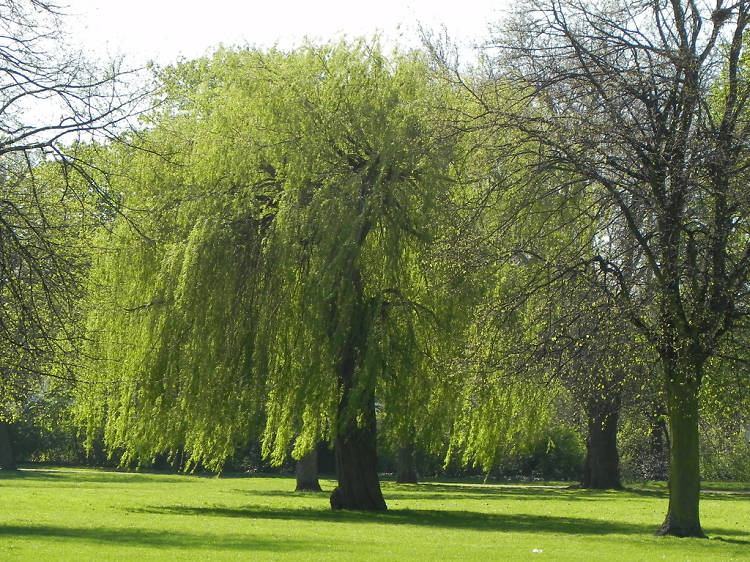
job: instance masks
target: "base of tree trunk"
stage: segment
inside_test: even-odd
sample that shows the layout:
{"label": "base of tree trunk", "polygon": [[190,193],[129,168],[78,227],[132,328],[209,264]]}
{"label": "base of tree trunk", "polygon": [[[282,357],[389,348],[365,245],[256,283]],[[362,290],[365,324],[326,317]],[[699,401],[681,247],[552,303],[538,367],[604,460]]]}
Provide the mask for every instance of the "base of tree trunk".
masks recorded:
{"label": "base of tree trunk", "polygon": [[699,385],[694,382],[698,377],[681,382],[679,377],[673,376],[667,384],[669,423],[671,442],[670,450],[669,505],[664,523],[655,534],[659,536],[692,537],[705,538],[700,524],[699,509],[700,492],[699,441],[698,421],[699,417],[698,396]]}
{"label": "base of tree trunk", "polygon": [[297,461],[296,470],[296,492],[318,492],[322,491],[319,483],[318,474],[318,459],[317,450],[314,449]]}
{"label": "base of tree trunk", "polygon": [[376,432],[374,399],[365,413],[359,425],[356,420],[352,420],[339,430],[335,443],[335,453],[338,484],[330,496],[330,506],[334,510],[385,511],[387,507],[381,491],[377,469]]}
{"label": "base of tree trunk", "polygon": [[690,537],[695,538],[707,538],[699,524],[690,523],[686,524],[680,522],[669,513],[668,514],[664,523],[654,534],[657,536],[672,536],[682,538],[686,538]]}
{"label": "base of tree trunk", "polygon": [[586,443],[586,455],[584,467],[584,475],[579,488],[603,490],[612,489],[618,490],[623,488],[620,480],[619,469],[619,457],[617,447],[617,431],[619,412],[619,397],[616,396],[606,403],[599,402],[588,409],[588,433]]}
{"label": "base of tree trunk", "polygon": [[398,464],[396,482],[401,483],[416,484],[418,483],[414,453],[414,445],[411,445],[398,448]]}
{"label": "base of tree trunk", "polygon": [[0,421],[0,469],[11,470],[16,470],[16,465],[9,434],[9,424],[4,421]]}

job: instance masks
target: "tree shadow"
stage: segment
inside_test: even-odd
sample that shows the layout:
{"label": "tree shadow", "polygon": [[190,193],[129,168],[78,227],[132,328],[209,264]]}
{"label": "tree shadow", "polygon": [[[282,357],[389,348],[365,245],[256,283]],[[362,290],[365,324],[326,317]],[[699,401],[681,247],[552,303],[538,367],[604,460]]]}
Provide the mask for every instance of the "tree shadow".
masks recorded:
{"label": "tree shadow", "polygon": [[593,501],[622,497],[623,491],[603,490],[590,490],[560,486],[548,486],[486,485],[462,486],[458,485],[428,484],[419,484],[406,487],[402,485],[390,486],[384,491],[387,499],[461,500],[465,499],[482,500],[498,499],[537,500]]}
{"label": "tree shadow", "polygon": [[165,478],[165,474],[149,473],[125,472],[66,469],[19,469],[15,471],[0,471],[0,481],[15,481],[13,486],[32,486],[36,483],[49,482],[61,482],[68,481],[72,487],[84,483],[91,483],[111,485],[129,485],[141,483],[146,484],[158,483],[161,485],[180,482],[178,478],[173,479]]}
{"label": "tree shadow", "polygon": [[[750,497],[750,491],[734,489],[718,489],[713,488],[709,489],[702,489],[700,493],[701,500],[735,501],[747,501]],[[625,488],[623,491],[634,495],[644,497],[668,499],[669,493],[667,489],[639,488]]]}
{"label": "tree shadow", "polygon": [[[477,531],[540,534],[540,533],[601,536],[610,534],[629,535],[652,535],[657,527],[653,525],[596,519],[534,514],[503,514],[453,510],[392,509],[382,512],[334,511],[327,509],[305,508],[279,508],[264,506],[225,507],[221,506],[203,507],[178,505],[174,506],[152,506],[131,511],[137,513],[210,517],[220,517],[332,523],[379,524],[408,525]],[[717,541],[750,546],[750,533],[734,529],[722,529],[712,528],[710,533]]]}
{"label": "tree shadow", "polygon": [[253,519],[271,519],[293,521],[305,521],[365,524],[369,523],[422,526],[439,528],[497,532],[587,534],[597,535],[612,534],[647,534],[653,532],[653,527],[647,525],[582,518],[542,515],[481,513],[469,511],[394,509],[382,512],[333,511],[326,509],[302,508],[278,508],[266,506],[221,507],[195,507],[178,505],[174,506],[152,506],[134,511],[140,513],[173,515],[231,517]]}
{"label": "tree shadow", "polygon": [[231,493],[239,496],[258,497],[286,498],[319,497],[325,498],[329,497],[333,488],[328,489],[324,488],[320,491],[296,491],[293,486],[295,481],[290,480],[291,485],[288,490],[254,490],[234,488],[230,490]]}
{"label": "tree shadow", "polygon": [[283,540],[263,538],[247,534],[218,536],[209,534],[115,527],[68,527],[48,525],[0,525],[0,538],[21,538],[42,539],[49,538],[85,542],[90,543],[140,547],[144,546],[179,549],[189,551],[212,550],[228,550],[286,552],[324,548],[324,544],[317,545],[309,541],[298,541],[286,538]]}
{"label": "tree shadow", "polygon": [[750,498],[750,492],[744,491],[726,490],[701,490],[701,499],[706,499],[726,501],[748,501]]}
{"label": "tree shadow", "polygon": [[[709,539],[713,541],[719,541],[724,543],[735,544],[739,545],[750,546],[750,538],[744,540],[740,539],[725,538],[721,536],[710,536]],[[745,533],[735,532],[730,532],[724,531],[723,535],[724,534],[728,534],[736,536],[745,536]]]}

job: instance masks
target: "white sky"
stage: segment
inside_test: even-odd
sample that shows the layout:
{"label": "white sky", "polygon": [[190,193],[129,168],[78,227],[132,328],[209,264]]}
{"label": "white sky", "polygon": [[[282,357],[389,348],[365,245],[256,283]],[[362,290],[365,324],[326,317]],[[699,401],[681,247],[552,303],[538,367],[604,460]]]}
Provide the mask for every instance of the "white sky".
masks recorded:
{"label": "white sky", "polygon": [[379,31],[387,39],[411,46],[418,44],[418,24],[433,29],[445,25],[452,39],[463,45],[479,43],[486,38],[488,24],[498,21],[510,0],[320,0],[314,1],[283,0],[61,0],[73,17],[67,21],[73,35],[72,42],[97,55],[105,57],[123,55],[134,65],[151,60],[164,64],[172,62],[179,57],[194,58],[202,55],[219,44],[291,47],[300,43],[303,37],[322,40],[342,37],[370,36]]}

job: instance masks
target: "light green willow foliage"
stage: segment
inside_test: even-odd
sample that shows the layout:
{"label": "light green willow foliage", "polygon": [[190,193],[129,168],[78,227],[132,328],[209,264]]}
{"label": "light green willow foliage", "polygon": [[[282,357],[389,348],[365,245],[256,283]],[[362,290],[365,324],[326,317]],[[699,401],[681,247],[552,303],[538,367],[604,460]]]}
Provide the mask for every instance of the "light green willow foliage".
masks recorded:
{"label": "light green willow foliage", "polygon": [[[582,230],[578,219],[586,203],[585,188],[576,196],[569,193],[582,187],[561,174],[537,171],[534,165],[539,148],[519,141],[505,128],[496,129],[491,124],[472,135],[471,144],[477,146],[471,166],[475,175],[485,178],[465,194],[464,212],[472,216],[471,225],[458,240],[454,258],[466,272],[466,281],[475,287],[469,319],[464,334],[464,350],[456,365],[455,374],[439,391],[449,400],[457,401],[446,462],[456,459],[465,464],[476,465],[488,471],[504,456],[523,453],[531,443],[537,442],[549,422],[553,401],[561,386],[549,370],[548,346],[543,342],[551,321],[558,317],[559,295],[562,280],[550,277],[552,272],[581,261],[590,233]],[[494,95],[505,95],[499,89]]]}
{"label": "light green willow foliage", "polygon": [[389,397],[403,389],[427,395],[432,381],[420,363],[426,347],[444,339],[452,305],[444,288],[433,286],[427,250],[440,228],[442,206],[453,186],[453,139],[441,133],[435,113],[450,93],[431,81],[429,69],[419,54],[384,56],[376,46],[364,43],[302,48],[294,52],[219,51],[212,57],[162,70],[164,107],[137,141],[138,149],[115,148],[110,155],[128,209],[102,241],[104,247],[92,274],[89,333],[94,341],[81,403],[91,440],[101,430],[109,450],[124,450],[124,462],[184,449],[191,462],[217,468],[238,447],[263,431],[265,453],[279,463],[294,444],[296,457],[308,450],[319,438],[335,436],[342,390],[337,367],[345,356],[355,359],[354,383],[344,416],[355,417],[374,391]]}
{"label": "light green willow foliage", "polygon": [[90,281],[88,333],[92,341],[89,363],[80,386],[80,415],[88,429],[89,445],[101,431],[109,451],[123,450],[123,462],[146,460],[156,455],[185,451],[190,461],[218,469],[229,454],[258,434],[263,422],[264,378],[253,366],[257,302],[261,289],[262,243],[273,209],[272,185],[252,144],[256,134],[253,113],[262,112],[262,99],[255,97],[252,87],[235,85],[230,54],[219,52],[212,61],[200,60],[163,71],[165,109],[155,117],[131,149],[119,144],[106,155],[106,165],[113,170],[113,187],[124,194],[124,210],[109,232],[102,233],[98,244],[105,249],[97,255]]}
{"label": "light green willow foliage", "polygon": [[[418,54],[386,58],[376,47],[363,44],[307,49],[287,59],[277,71],[278,90],[268,111],[275,114],[268,126],[287,140],[274,148],[277,157],[273,164],[284,183],[278,213],[268,247],[269,292],[262,318],[269,323],[263,331],[270,391],[264,449],[278,463],[293,443],[295,457],[306,452],[320,437],[334,437],[339,424],[358,417],[374,394],[390,418],[414,420],[421,405],[429,399],[434,373],[425,365],[428,348],[448,339],[455,296],[437,282],[430,269],[430,246],[444,227],[445,202],[456,183],[454,175],[455,140],[443,133],[439,112],[452,93],[430,79],[430,70]],[[353,362],[352,381],[342,371],[347,361]],[[414,395],[412,400],[394,399]]]}

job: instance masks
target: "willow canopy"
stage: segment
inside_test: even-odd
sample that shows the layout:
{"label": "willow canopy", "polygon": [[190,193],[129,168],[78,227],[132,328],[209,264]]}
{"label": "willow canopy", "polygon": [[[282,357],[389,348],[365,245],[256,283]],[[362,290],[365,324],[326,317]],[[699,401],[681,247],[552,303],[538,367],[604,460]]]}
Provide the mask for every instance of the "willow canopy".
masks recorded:
{"label": "willow canopy", "polygon": [[381,396],[428,396],[428,349],[445,338],[452,300],[458,293],[450,283],[438,283],[430,253],[454,183],[455,136],[442,132],[439,113],[452,93],[431,80],[428,64],[417,54],[384,56],[376,46],[362,42],[300,49],[292,52],[227,51],[161,71],[163,108],[132,148],[117,148],[108,156],[120,174],[127,212],[103,238],[104,248],[92,275],[89,332],[94,342],[82,410],[92,439],[101,430],[109,450],[124,450],[126,461],[180,450],[193,462],[216,468],[238,447],[261,435],[265,453],[278,463],[291,451],[300,457],[324,437],[335,442],[339,486],[330,499],[334,508],[386,509],[377,479],[375,456],[375,407]]}

